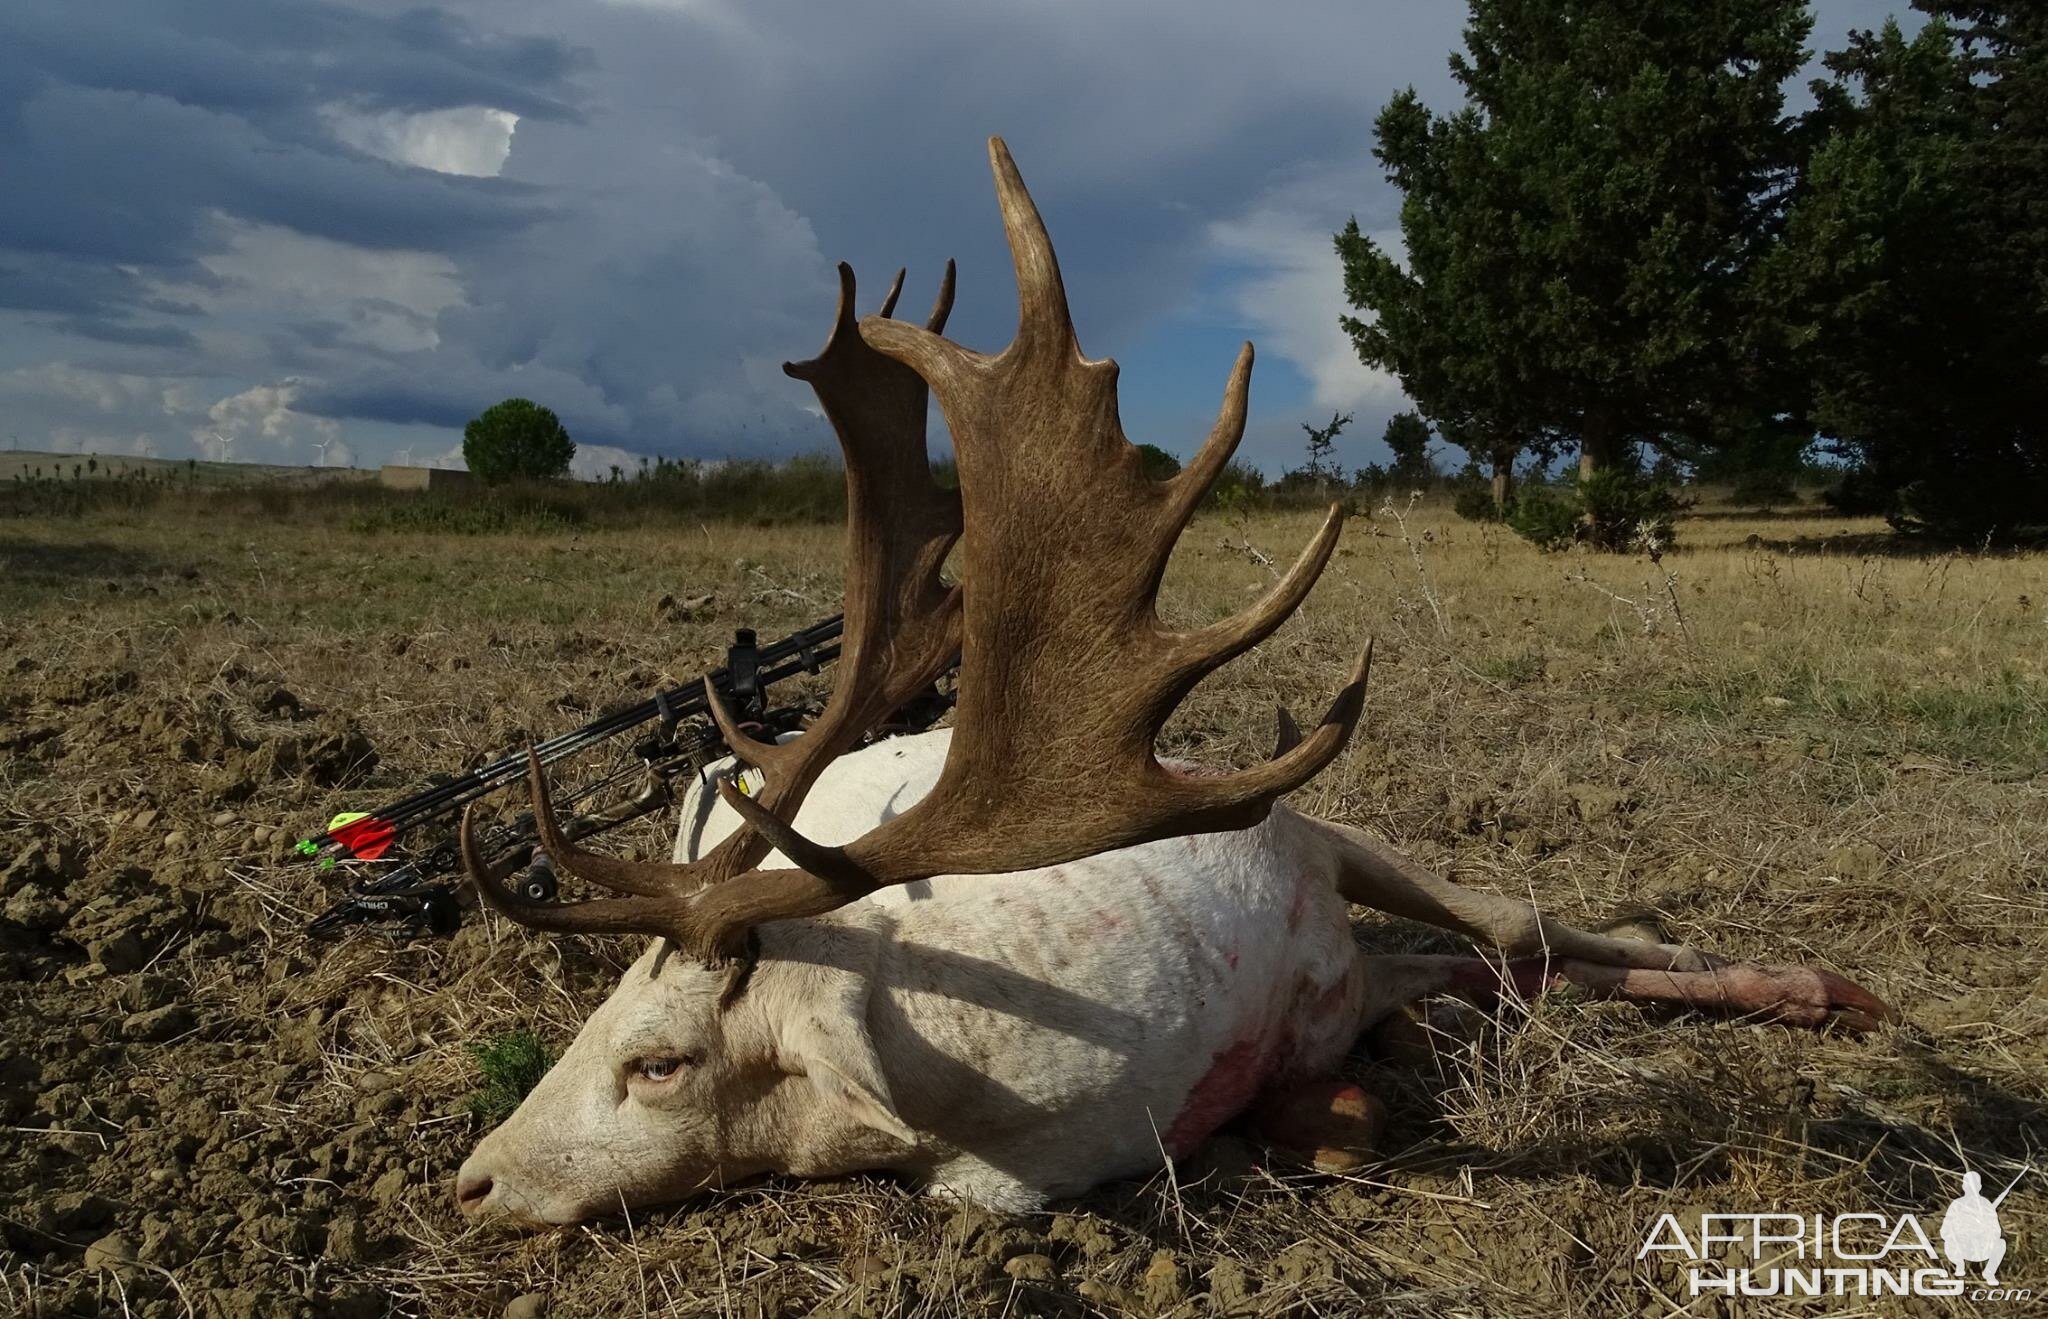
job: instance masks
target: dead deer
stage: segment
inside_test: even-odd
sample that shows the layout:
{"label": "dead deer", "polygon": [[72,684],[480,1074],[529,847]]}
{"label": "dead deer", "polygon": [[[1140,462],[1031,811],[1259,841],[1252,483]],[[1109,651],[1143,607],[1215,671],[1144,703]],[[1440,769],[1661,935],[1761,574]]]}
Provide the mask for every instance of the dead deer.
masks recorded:
{"label": "dead deer", "polygon": [[[482,1141],[459,1173],[455,1198],[468,1217],[550,1225],[661,1203],[773,1171],[807,1177],[890,1169],[944,1196],[1020,1211],[1193,1151],[1226,1121],[1333,1073],[1363,1029],[1435,993],[1532,993],[1548,985],[1813,1026],[1835,1017],[1862,1028],[1890,1015],[1882,1001],[1829,972],[1727,963],[1689,948],[1588,933],[1428,873],[1356,829],[1311,819],[1275,802],[1332,762],[1361,718],[1371,644],[1321,722],[1303,737],[1283,717],[1279,751],[1259,767],[1219,775],[1156,758],[1159,729],[1200,678],[1267,638],[1303,601],[1333,551],[1342,515],[1336,507],[1287,573],[1244,614],[1186,632],[1162,624],[1155,601],[1171,549],[1245,429],[1252,348],[1241,350],[1208,442],[1177,477],[1151,481],[1119,426],[1115,363],[1081,356],[1049,237],[1001,140],[989,148],[1022,305],[1015,341],[991,357],[941,337],[954,295],[951,265],[924,328],[891,318],[902,275],[875,315],[856,321],[854,274],[842,264],[837,319],[820,356],[784,369],[812,386],[845,451],[848,511],[844,647],[826,709],[799,738],[774,746],[753,741],[712,701],[738,759],[766,776],[752,797],[727,780],[687,804],[673,863],[632,862],[582,851],[560,836],[537,762],[530,783],[543,848],[563,873],[619,895],[565,903],[529,901],[479,865],[464,821],[465,860],[485,904],[537,931],[657,936],[518,1111]],[[1459,931],[1505,956],[1366,956],[1353,944],[1347,902]],[[957,654],[959,700],[952,729],[851,749],[933,679]],[[958,491],[933,482],[924,436],[928,387],[949,421],[958,460]],[[940,574],[958,541],[958,586]]]}

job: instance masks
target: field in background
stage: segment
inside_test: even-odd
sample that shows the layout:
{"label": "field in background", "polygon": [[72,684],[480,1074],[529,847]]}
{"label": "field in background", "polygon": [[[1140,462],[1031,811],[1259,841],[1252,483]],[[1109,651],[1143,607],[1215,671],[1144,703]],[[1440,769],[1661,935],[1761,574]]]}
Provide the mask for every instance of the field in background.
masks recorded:
{"label": "field in background", "polygon": [[[9,450],[0,452],[0,484],[40,477],[59,481],[76,480],[73,469],[85,469],[84,479],[138,477],[215,487],[286,483],[295,485],[376,480],[376,469],[363,469],[156,458],[132,455],[107,455]],[[85,468],[88,461],[96,465],[97,471]]]}
{"label": "field in background", "polygon": [[[1645,1231],[1661,1212],[1916,1212],[1933,1228],[1965,1161],[2002,1187],[2048,1140],[2048,558],[1890,553],[1879,523],[1701,507],[1663,560],[1543,554],[1430,504],[1359,517],[1301,615],[1196,692],[1168,733],[1169,750],[1218,763],[1251,763],[1270,746],[1275,701],[1313,718],[1366,633],[1379,639],[1369,711],[1357,742],[1296,804],[1376,831],[1468,884],[1529,896],[1575,922],[1647,911],[1676,938],[1744,958],[1811,961],[1852,975],[1902,1008],[1908,1024],[1865,1040],[1649,1015],[1628,1006],[1545,999],[1418,1072],[1355,1056],[1351,1071],[1394,1106],[1386,1160],[1355,1179],[1299,1178],[1228,1136],[1198,1160],[1041,1217],[1007,1222],[921,1200],[883,1179],[751,1187],[684,1210],[536,1238],[467,1236],[449,1201],[453,1171],[475,1139],[473,1042],[522,1028],[564,1045],[633,949],[549,939],[477,917],[450,943],[306,945],[299,929],[335,892],[284,858],[305,827],[711,666],[734,625],[776,636],[837,608],[837,530],[703,519],[641,529],[533,519],[502,533],[387,517],[202,516],[154,506],[0,518],[0,974],[0,1161],[0,1296],[65,1312],[309,1314],[489,1313],[514,1293],[548,1291],[558,1314],[1120,1312],[1203,1315],[1374,1310],[1415,1315],[1729,1313],[1719,1301],[1685,1302],[1677,1273],[1634,1262]],[[1203,516],[1169,570],[1163,608],[1175,622],[1217,619],[1271,582],[1314,527],[1308,515]],[[2011,1282],[2048,1290],[2048,1178],[2030,1176],[2004,1205]],[[1362,913],[1357,934],[1374,948],[1452,948],[1435,934]],[[144,1262],[91,1274],[84,1247],[119,1234]],[[624,843],[666,851],[654,825]]]}

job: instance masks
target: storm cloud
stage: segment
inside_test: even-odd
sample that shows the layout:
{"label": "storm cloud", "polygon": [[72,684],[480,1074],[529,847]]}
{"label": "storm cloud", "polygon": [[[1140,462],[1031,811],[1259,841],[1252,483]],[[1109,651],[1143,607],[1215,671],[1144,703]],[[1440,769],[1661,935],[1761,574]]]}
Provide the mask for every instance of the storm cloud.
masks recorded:
{"label": "storm cloud", "polygon": [[[21,447],[212,454],[277,461],[421,459],[454,451],[462,421],[498,398],[520,393],[554,406],[581,443],[654,455],[782,454],[828,442],[809,395],[780,374],[780,361],[814,352],[832,315],[833,261],[851,260],[871,301],[899,266],[910,266],[909,306],[925,301],[947,256],[962,264],[954,335],[982,349],[1006,342],[1015,306],[981,143],[992,132],[1007,137],[1054,232],[1087,351],[1121,359],[1128,432],[1185,453],[1205,430],[1239,340],[1260,342],[1249,455],[1271,467],[1298,458],[1299,424],[1340,408],[1358,413],[1345,461],[1367,462],[1399,386],[1359,366],[1334,322],[1342,303],[1329,235],[1349,217],[1387,234],[1399,203],[1370,159],[1372,115],[1402,85],[1446,104],[1462,6],[1321,0],[1278,6],[1065,0],[1026,5],[917,0],[848,7],[786,0],[494,0],[434,6],[230,0],[14,0],[0,18],[0,393],[6,437]],[[1818,6],[1817,45],[1882,17],[1883,5],[1840,0]]]}

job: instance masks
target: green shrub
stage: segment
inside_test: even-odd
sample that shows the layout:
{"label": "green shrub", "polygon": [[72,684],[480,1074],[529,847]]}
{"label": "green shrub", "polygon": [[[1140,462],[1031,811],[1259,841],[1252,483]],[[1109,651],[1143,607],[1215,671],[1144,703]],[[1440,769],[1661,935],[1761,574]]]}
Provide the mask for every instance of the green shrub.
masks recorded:
{"label": "green shrub", "polygon": [[1532,649],[1508,654],[1481,657],[1474,662],[1474,671],[1489,680],[1505,686],[1515,687],[1529,684],[1541,678],[1545,670],[1545,661],[1541,651]]}
{"label": "green shrub", "polygon": [[1947,544],[1974,544],[1987,541],[2014,541],[2048,531],[2048,447],[2036,462],[2015,447],[2012,451],[1989,455],[1975,464],[1945,468],[1931,463],[1922,469],[1923,474],[1898,489],[1896,506],[1887,514],[1895,531]]}
{"label": "green shrub", "polygon": [[386,502],[350,517],[348,529],[362,533],[394,532],[399,533],[477,535],[513,532],[547,534],[577,529],[587,521],[583,508],[565,498],[521,493],[493,492],[481,498],[462,499],[431,495],[409,500]]}
{"label": "green shrub", "polygon": [[502,1033],[479,1043],[471,1043],[468,1048],[482,1075],[482,1087],[471,1099],[471,1113],[481,1121],[498,1122],[509,1116],[555,1062],[555,1054],[537,1034],[524,1030]]}
{"label": "green shrub", "polygon": [[1669,545],[1674,538],[1673,518],[1693,501],[1681,497],[1667,480],[1644,475],[1635,464],[1615,463],[1576,483],[1575,495],[1584,523],[1583,538],[1600,549],[1625,551],[1642,539],[1654,539],[1661,545]]}
{"label": "green shrub", "polygon": [[1247,512],[1262,503],[1266,488],[1266,479],[1261,471],[1240,461],[1232,460],[1211,485],[1205,501],[1209,508],[1230,515]]}
{"label": "green shrub", "polygon": [[1491,482],[1475,460],[1469,460],[1452,480],[1453,508],[1458,515],[1468,520],[1482,522],[1498,522],[1504,520],[1504,511],[1494,501]]}
{"label": "green shrub", "polygon": [[94,476],[71,480],[16,475],[15,479],[0,486],[0,515],[78,517],[101,512],[134,513],[156,508],[165,493],[165,484],[140,474],[117,476]]}
{"label": "green shrub", "polygon": [[1577,540],[1581,531],[1581,509],[1574,494],[1530,482],[1514,500],[1506,520],[1511,529],[1543,551],[1554,551],[1566,548]]}
{"label": "green shrub", "polygon": [[1478,522],[1499,522],[1504,520],[1503,512],[1495,502],[1490,487],[1475,487],[1460,485],[1455,491],[1453,503],[1454,511],[1465,519]]}
{"label": "green shrub", "polygon": [[1138,446],[1143,474],[1149,479],[1159,481],[1170,479],[1182,470],[1182,464],[1178,458],[1157,445],[1146,443]]}
{"label": "green shrub", "polygon": [[1832,510],[1845,516],[1875,516],[1891,513],[1895,502],[1895,489],[1869,467],[1855,467],[1847,470],[1838,482],[1824,493],[1823,499]]}
{"label": "green shrub", "polygon": [[1749,508],[1768,509],[1781,505],[1798,503],[1800,497],[1789,473],[1777,470],[1754,470],[1743,473],[1736,481],[1731,492],[1731,499],[1739,505]]}

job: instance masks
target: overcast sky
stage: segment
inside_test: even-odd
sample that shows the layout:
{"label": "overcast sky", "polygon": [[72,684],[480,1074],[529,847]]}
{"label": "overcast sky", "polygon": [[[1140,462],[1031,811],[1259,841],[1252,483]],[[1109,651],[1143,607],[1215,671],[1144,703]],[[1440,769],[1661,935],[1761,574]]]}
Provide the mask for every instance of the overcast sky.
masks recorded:
{"label": "overcast sky", "polygon": [[[949,333],[976,349],[1007,343],[1016,307],[987,170],[984,138],[1006,136],[1056,242],[1085,350],[1120,360],[1126,433],[1186,455],[1206,432],[1238,343],[1259,346],[1246,455],[1272,471],[1300,461],[1302,422],[1355,413],[1338,454],[1350,466],[1378,459],[1384,419],[1404,405],[1398,384],[1361,368],[1335,321],[1344,308],[1330,236],[1350,216],[1389,239],[1399,201],[1370,158],[1372,117],[1405,84],[1444,108],[1464,5],[1412,0],[1003,0],[898,0],[850,5],[801,0],[480,0],[426,7],[378,0],[6,0],[0,32],[0,442],[24,449],[217,456],[285,463],[426,461],[458,451],[461,423],[499,397],[524,394],[559,411],[596,471],[626,452],[708,457],[777,455],[831,444],[808,389],[780,374],[779,362],[815,352],[832,318],[835,261],[853,263],[869,310],[899,265],[911,268],[904,305],[922,313],[947,256],[960,260],[960,298]],[[1821,50],[1899,7],[1879,0],[1821,0],[1813,44]]]}

